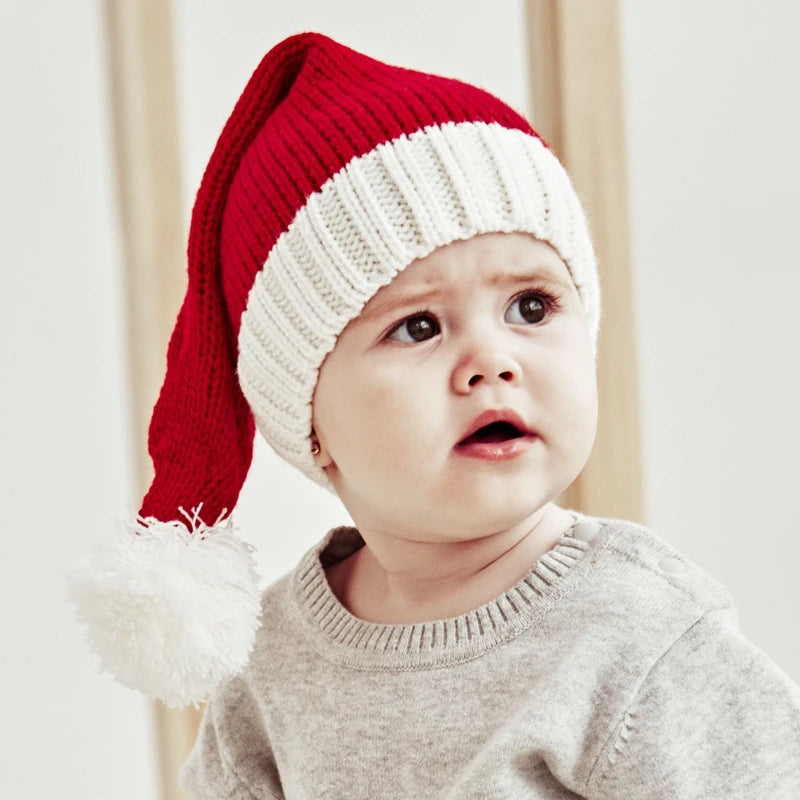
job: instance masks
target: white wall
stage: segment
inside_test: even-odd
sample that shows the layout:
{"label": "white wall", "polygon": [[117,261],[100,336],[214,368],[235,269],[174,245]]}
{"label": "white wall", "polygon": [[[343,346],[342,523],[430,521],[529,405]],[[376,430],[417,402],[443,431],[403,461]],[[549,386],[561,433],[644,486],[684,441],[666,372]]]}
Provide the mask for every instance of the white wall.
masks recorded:
{"label": "white wall", "polygon": [[800,682],[800,636],[797,622],[800,605],[800,524],[795,516],[800,452],[800,316],[797,311],[800,283],[797,231],[800,208],[800,112],[797,101],[799,5],[780,1],[723,3],[712,0],[627,0],[621,4],[628,104],[632,229],[636,274],[647,522],[723,582],[739,605],[742,629]]}
{"label": "white wall", "polygon": [[[737,598],[745,631],[800,680],[800,654],[796,628],[800,583],[793,578],[799,553],[790,503],[798,473],[798,333],[796,302],[800,272],[792,233],[798,202],[798,120],[791,78],[800,66],[791,35],[800,20],[791,3],[627,0],[622,5],[629,117],[630,172],[647,501],[650,524],[725,583]],[[3,636],[0,798],[59,797],[65,800],[138,800],[157,797],[149,704],[98,672],[63,599],[63,572],[139,500],[131,495],[118,230],[113,190],[99,2],[84,0],[47,6],[0,5],[0,68],[4,121],[0,134],[0,242],[0,349],[4,390],[0,407],[2,491],[6,533],[0,540],[0,592]],[[411,2],[391,4],[297,0],[289,5],[240,0],[200,3],[180,0],[175,7],[187,209],[218,132],[248,76],[266,49],[290,32],[317,28],[384,59],[465,78],[495,91],[521,109],[526,103],[521,2]],[[260,449],[241,501],[239,520],[245,536],[258,546],[265,580],[279,576],[331,525],[347,520],[338,502]]]}
{"label": "white wall", "polygon": [[154,749],[148,701],[97,673],[97,663],[82,642],[82,633],[65,601],[64,570],[110,533],[115,521],[134,500],[129,494],[127,416],[119,253],[111,171],[105,67],[98,2],[75,0],[69,3],[0,3],[0,67],[3,119],[0,129],[0,353],[2,392],[0,419],[0,481],[3,517],[0,551],[0,624],[2,632],[0,754],[0,798],[61,798],[65,800],[148,800],[157,796]]}

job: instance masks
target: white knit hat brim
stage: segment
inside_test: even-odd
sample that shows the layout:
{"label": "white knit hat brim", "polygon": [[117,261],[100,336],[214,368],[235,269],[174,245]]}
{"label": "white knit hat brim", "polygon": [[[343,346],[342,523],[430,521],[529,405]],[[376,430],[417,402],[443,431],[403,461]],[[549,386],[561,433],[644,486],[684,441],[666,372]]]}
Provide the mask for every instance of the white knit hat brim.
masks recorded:
{"label": "white knit hat brim", "polygon": [[599,290],[596,265],[586,217],[564,168],[537,137],[498,125],[477,122],[432,126],[383,144],[347,164],[310,197],[272,249],[249,294],[239,333],[238,378],[259,430],[276,452],[318,483],[329,485],[324,472],[316,466],[310,451],[311,402],[321,364],[350,320],[356,317],[371,297],[409,264],[446,244],[481,234],[499,232],[526,232],[553,246],[567,266],[578,291],[591,334],[595,341],[599,322]]}

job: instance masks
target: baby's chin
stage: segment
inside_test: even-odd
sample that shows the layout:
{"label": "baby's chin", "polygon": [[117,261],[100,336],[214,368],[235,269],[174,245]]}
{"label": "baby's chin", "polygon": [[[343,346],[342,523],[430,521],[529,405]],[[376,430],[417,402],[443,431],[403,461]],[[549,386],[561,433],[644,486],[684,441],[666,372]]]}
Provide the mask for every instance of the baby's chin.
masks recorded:
{"label": "baby's chin", "polygon": [[558,526],[561,519],[566,530],[572,520],[572,516],[551,501],[542,504],[522,506],[518,509],[504,509],[484,510],[470,509],[466,514],[460,513],[448,519],[443,517],[437,521],[437,526],[421,526],[412,533],[421,539],[433,543],[467,543],[471,541],[477,541],[514,531],[526,532],[547,520],[549,527]]}

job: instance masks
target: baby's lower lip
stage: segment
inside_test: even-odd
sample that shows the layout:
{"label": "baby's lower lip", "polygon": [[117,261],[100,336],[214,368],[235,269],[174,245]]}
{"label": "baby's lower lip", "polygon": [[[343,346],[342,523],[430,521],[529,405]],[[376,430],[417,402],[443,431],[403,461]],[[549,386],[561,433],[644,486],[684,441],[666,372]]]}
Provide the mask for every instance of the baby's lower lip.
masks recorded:
{"label": "baby's lower lip", "polygon": [[454,449],[456,454],[467,457],[491,461],[498,461],[512,459],[527,451],[537,438],[534,434],[528,434],[496,442],[488,442],[472,441],[456,445]]}

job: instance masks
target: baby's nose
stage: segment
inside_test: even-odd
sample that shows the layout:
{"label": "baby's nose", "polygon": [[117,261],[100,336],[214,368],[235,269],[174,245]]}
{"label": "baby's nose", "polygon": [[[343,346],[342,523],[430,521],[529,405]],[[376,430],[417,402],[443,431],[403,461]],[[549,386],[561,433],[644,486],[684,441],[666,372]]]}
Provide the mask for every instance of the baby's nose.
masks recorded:
{"label": "baby's nose", "polygon": [[[512,370],[505,370],[500,372],[497,377],[501,380],[511,382],[515,376]],[[470,377],[468,382],[469,386],[474,386],[486,379],[486,376],[476,373]]]}
{"label": "baby's nose", "polygon": [[468,393],[475,388],[483,384],[517,383],[521,378],[521,367],[511,355],[499,350],[487,348],[483,348],[469,354],[458,364],[453,373],[453,389],[458,393]]}

